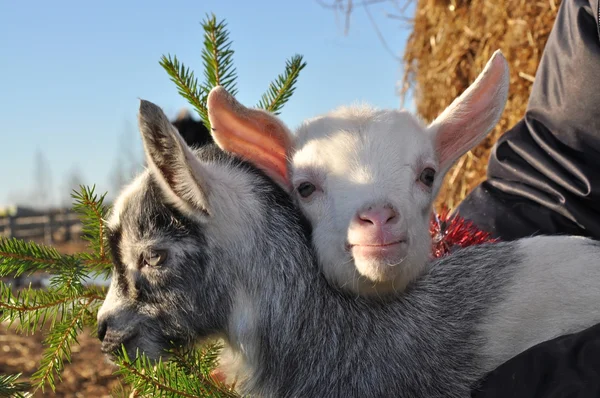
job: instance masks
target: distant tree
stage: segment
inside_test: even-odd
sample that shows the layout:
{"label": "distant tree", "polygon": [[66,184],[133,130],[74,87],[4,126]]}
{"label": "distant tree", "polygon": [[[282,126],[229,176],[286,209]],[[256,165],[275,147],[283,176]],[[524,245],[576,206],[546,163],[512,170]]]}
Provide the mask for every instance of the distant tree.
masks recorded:
{"label": "distant tree", "polygon": [[39,148],[36,152],[34,162],[34,173],[33,180],[34,184],[31,196],[30,204],[34,206],[42,208],[54,205],[54,197],[52,189],[52,178],[50,165],[46,157],[42,151]]}
{"label": "distant tree", "polygon": [[132,179],[141,168],[143,163],[141,158],[137,155],[138,151],[134,151],[136,131],[129,121],[125,121],[125,126],[118,139],[118,146],[115,157],[115,162],[109,176],[109,185],[113,193],[117,194],[126,183]]}
{"label": "distant tree", "polygon": [[79,192],[81,187],[84,183],[84,179],[78,166],[74,165],[67,174],[63,185],[61,189],[60,198],[61,196],[61,206],[66,207],[70,207],[73,201],[72,196],[73,191]]}
{"label": "distant tree", "polygon": [[[317,3],[324,8],[333,11],[337,17],[339,12],[343,15],[345,20],[344,25],[344,34],[347,35],[349,31],[351,17],[357,8],[362,8],[367,15],[375,30],[379,38],[386,50],[391,51],[387,43],[381,34],[375,21],[370,11],[370,7],[384,3],[391,11],[384,12],[387,18],[410,23],[412,19],[405,15],[409,7],[416,0],[316,0]],[[393,52],[392,56],[397,57]]]}
{"label": "distant tree", "polygon": [[[344,19],[344,35],[347,35],[350,29],[351,16],[360,9],[366,15],[382,46],[391,57],[400,63],[403,62],[402,58],[390,45],[388,41],[381,31],[380,26],[381,20],[377,21],[370,9],[376,6],[380,7],[378,14],[383,16],[385,20],[399,22],[398,29],[410,32],[413,30],[413,26],[414,14],[408,14],[414,12],[410,7],[411,5],[416,6],[417,0],[315,0],[320,6],[327,10],[333,11],[337,21],[340,14]],[[404,108],[408,97],[410,101],[409,108],[414,110],[414,105],[412,102],[412,92],[410,87],[404,82],[398,82],[396,89],[401,101],[400,107]],[[396,34],[390,39],[396,40]]]}

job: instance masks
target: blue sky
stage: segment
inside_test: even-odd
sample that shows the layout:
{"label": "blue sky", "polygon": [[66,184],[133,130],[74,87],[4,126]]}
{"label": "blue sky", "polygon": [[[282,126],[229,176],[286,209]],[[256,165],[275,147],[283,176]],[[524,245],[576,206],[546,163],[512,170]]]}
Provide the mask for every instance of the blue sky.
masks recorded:
{"label": "blue sky", "polygon": [[[301,73],[295,94],[279,116],[293,129],[303,120],[340,105],[357,101],[367,101],[378,107],[400,107],[397,85],[402,75],[402,66],[381,43],[367,15],[361,7],[356,7],[351,19],[349,34],[344,37],[343,16],[324,8],[315,0],[289,1],[263,0],[252,1],[214,0],[190,1],[111,1],[96,2],[66,1],[46,2],[22,1],[0,2],[0,45],[3,61],[0,76],[0,137],[2,144],[0,198],[0,206],[30,199],[35,186],[35,154],[41,151],[46,160],[45,173],[51,176],[52,202],[57,203],[68,196],[67,178],[75,169],[85,184],[96,184],[101,192],[112,189],[110,173],[115,167],[120,142],[126,137],[132,143],[137,162],[142,157],[136,122],[138,98],[144,98],[158,104],[173,118],[181,108],[188,106],[157,61],[164,54],[172,53],[201,76],[202,20],[209,11],[227,22],[235,52],[234,59],[238,74],[238,100],[247,105],[255,105],[272,79],[283,71],[286,59],[297,53],[302,54],[308,66]],[[400,22],[386,17],[385,12],[396,11],[388,3],[382,3],[368,8],[393,52],[400,58],[409,32]]]}

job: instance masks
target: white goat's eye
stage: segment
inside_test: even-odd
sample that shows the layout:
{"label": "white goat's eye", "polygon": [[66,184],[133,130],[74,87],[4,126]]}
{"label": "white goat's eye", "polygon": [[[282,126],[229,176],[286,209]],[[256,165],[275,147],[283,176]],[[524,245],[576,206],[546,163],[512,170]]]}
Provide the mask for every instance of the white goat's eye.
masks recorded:
{"label": "white goat's eye", "polygon": [[297,190],[301,197],[306,198],[307,198],[313,194],[316,189],[316,188],[313,183],[307,182],[303,182],[298,186]]}
{"label": "white goat's eye", "polygon": [[419,181],[428,187],[432,187],[432,186],[434,182],[435,174],[435,170],[431,168],[427,167],[421,173],[419,177]]}
{"label": "white goat's eye", "polygon": [[313,194],[316,189],[315,185],[309,182],[303,182],[298,186],[297,190],[298,192],[302,198],[307,198]]}
{"label": "white goat's eye", "polygon": [[143,261],[144,265],[152,267],[156,267],[163,263],[167,256],[167,250],[149,250],[143,257]]}

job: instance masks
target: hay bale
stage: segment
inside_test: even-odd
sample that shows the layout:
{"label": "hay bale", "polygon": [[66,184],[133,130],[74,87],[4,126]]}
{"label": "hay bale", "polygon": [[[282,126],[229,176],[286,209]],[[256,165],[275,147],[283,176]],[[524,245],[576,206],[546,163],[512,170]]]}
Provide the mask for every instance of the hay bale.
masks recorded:
{"label": "hay bale", "polygon": [[499,124],[483,143],[461,158],[449,172],[442,188],[436,206],[443,204],[451,208],[455,208],[473,188],[484,180],[491,148],[503,132],[509,129],[523,116],[539,61],[556,16],[560,0],[418,0],[413,29],[406,46],[404,57],[405,67],[404,88],[413,87],[417,112],[428,122],[432,120],[473,82],[495,50],[501,49],[506,57],[510,67],[510,91],[505,111]]}

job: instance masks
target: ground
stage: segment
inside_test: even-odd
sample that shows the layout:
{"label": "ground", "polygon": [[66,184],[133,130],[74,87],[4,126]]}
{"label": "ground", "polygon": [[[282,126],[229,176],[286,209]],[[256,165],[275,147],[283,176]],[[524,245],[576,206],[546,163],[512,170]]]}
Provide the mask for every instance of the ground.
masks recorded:
{"label": "ground", "polygon": [[[79,339],[80,345],[72,346],[72,363],[66,363],[62,376],[63,382],[58,382],[56,392],[46,388],[45,394],[38,390],[36,397],[77,397],[94,398],[111,397],[110,393],[119,383],[118,378],[112,375],[114,368],[106,363],[101,353],[98,339],[86,331]],[[0,374],[13,374],[22,372],[24,377],[28,377],[36,371],[42,356],[42,344],[43,336],[40,332],[33,336],[22,336],[8,329],[4,325],[0,325]]]}
{"label": "ground", "polygon": [[[118,378],[112,375],[115,368],[106,362],[100,350],[100,345],[98,339],[90,335],[90,331],[86,330],[79,338],[79,345],[72,345],[72,363],[65,363],[65,369],[62,375],[63,382],[57,382],[57,389],[55,393],[49,388],[43,393],[39,390],[34,397],[77,397],[94,398],[111,397],[111,392],[113,388],[120,384]],[[0,324],[0,374],[8,374],[23,373],[24,378],[31,376],[37,369],[43,353],[42,342],[44,337],[42,333],[38,333],[32,336],[26,336],[20,335]],[[70,253],[83,250],[81,245],[72,244],[58,246],[59,252]]]}

